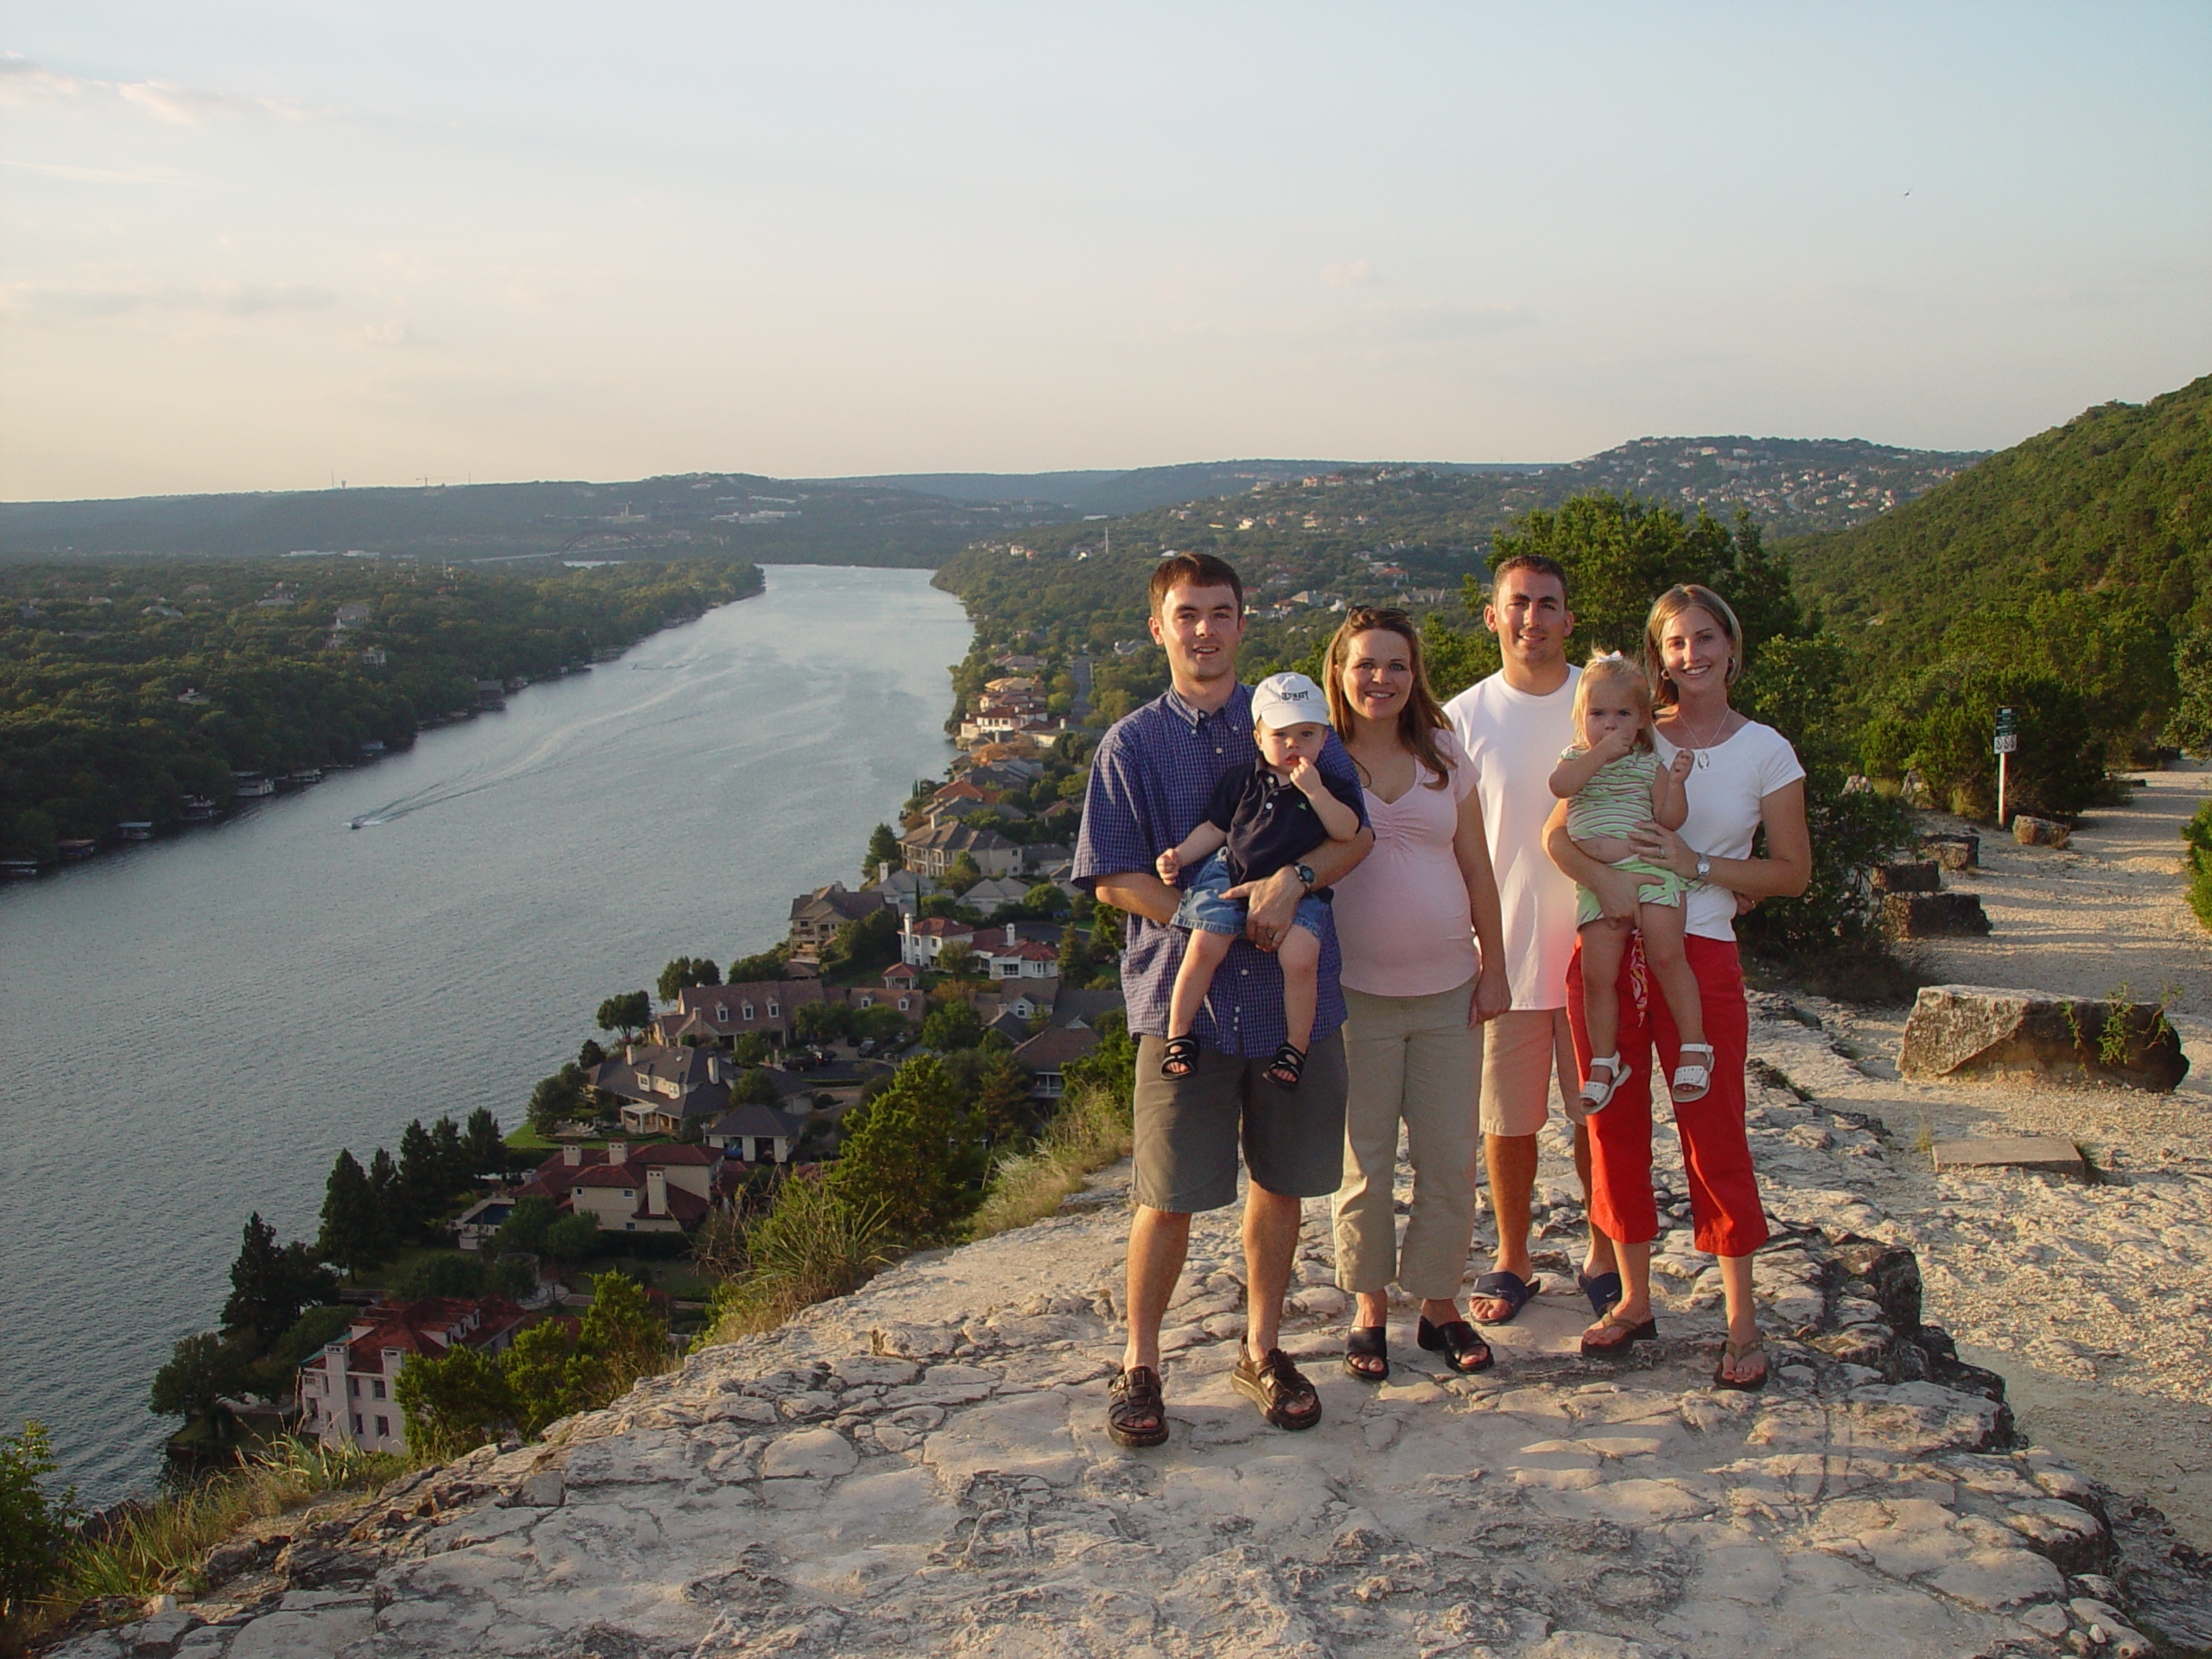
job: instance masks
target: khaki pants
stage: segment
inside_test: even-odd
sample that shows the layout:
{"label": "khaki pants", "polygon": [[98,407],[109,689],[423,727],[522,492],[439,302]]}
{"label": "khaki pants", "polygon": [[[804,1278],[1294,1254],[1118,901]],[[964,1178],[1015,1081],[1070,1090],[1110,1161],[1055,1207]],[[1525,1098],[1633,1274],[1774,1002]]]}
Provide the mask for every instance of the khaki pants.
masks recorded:
{"label": "khaki pants", "polygon": [[[1348,1016],[1344,1030],[1349,1079],[1342,1180],[1333,1202],[1338,1287],[1351,1292],[1374,1292],[1396,1281],[1410,1296],[1456,1299],[1465,1275],[1476,1212],[1477,1100],[1482,1059],[1481,1033],[1468,1027],[1472,982],[1452,990],[1416,998],[1373,996],[1344,987]],[[1405,1127],[1414,1176],[1413,1201],[1402,1246],[1396,1234],[1394,1184],[1402,1122]]]}

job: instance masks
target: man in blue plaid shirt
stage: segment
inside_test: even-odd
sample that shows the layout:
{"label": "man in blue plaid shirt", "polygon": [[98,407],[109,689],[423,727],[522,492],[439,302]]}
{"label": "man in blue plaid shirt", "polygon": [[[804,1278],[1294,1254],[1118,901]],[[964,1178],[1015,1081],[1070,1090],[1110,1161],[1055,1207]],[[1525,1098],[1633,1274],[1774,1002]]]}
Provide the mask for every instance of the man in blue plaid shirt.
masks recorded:
{"label": "man in blue plaid shirt", "polygon": [[[1181,895],[1155,874],[1158,854],[1181,842],[1201,819],[1219,779],[1256,757],[1250,690],[1236,681],[1234,658],[1243,631],[1243,585],[1232,566],[1208,555],[1180,554],[1161,561],[1151,578],[1152,634],[1167,653],[1172,689],[1108,731],[1094,759],[1075,858],[1075,880],[1129,916],[1122,974],[1130,1029],[1139,1039],[1135,1105],[1136,1179],[1128,1264],[1128,1344],[1109,1403],[1109,1433],[1123,1446],[1157,1446],[1169,1434],[1158,1372],[1160,1325],[1185,1262],[1191,1215],[1234,1202],[1240,1148],[1249,1177],[1244,1222],[1249,1332],[1231,1382],[1278,1427],[1303,1430],[1319,1421],[1319,1395],[1276,1343],[1305,1198],[1334,1192],[1341,1175],[1345,1082],[1338,950],[1332,926],[1323,932],[1316,1024],[1301,1078],[1292,1089],[1268,1078],[1267,1068],[1287,1037],[1281,974],[1273,955],[1303,898],[1354,868],[1374,843],[1363,806],[1358,836],[1317,848],[1306,862],[1230,892],[1249,902],[1247,930],[1217,971],[1194,1031],[1202,1049],[1189,1076],[1161,1076],[1169,1002],[1185,937],[1169,925]],[[1319,765],[1325,778],[1357,784],[1350,758],[1332,734]]]}

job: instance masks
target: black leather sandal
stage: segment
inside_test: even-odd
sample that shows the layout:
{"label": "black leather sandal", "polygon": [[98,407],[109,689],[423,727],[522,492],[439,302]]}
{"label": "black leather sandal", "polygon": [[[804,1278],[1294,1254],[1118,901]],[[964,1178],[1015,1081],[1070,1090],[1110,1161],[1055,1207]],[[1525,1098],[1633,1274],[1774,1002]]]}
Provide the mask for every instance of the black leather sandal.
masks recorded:
{"label": "black leather sandal", "polygon": [[1438,1326],[1423,1316],[1417,1325],[1417,1342],[1423,1350],[1444,1354],[1446,1367],[1461,1375],[1471,1375],[1488,1370],[1496,1363],[1493,1351],[1466,1319],[1453,1319]]}
{"label": "black leather sandal", "polygon": [[[1387,1381],[1390,1372],[1386,1326],[1353,1328],[1347,1338],[1344,1352],[1344,1370],[1354,1378],[1370,1383],[1378,1383]],[[1363,1366],[1359,1361],[1380,1361],[1379,1365]]]}

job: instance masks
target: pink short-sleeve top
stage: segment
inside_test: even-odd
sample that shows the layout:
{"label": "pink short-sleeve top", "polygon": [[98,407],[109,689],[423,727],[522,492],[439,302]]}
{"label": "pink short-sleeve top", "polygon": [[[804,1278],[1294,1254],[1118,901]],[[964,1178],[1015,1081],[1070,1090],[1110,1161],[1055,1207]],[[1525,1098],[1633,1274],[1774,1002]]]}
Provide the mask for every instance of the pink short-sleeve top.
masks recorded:
{"label": "pink short-sleeve top", "polygon": [[1475,787],[1476,775],[1455,735],[1446,730],[1436,735],[1449,771],[1446,787],[1432,788],[1433,774],[1419,766],[1416,783],[1395,801],[1386,803],[1370,791],[1366,798],[1376,842],[1368,857],[1334,885],[1334,912],[1342,957],[1341,983],[1375,996],[1419,996],[1449,991],[1472,980],[1478,966],[1469,895],[1453,848],[1461,803]]}

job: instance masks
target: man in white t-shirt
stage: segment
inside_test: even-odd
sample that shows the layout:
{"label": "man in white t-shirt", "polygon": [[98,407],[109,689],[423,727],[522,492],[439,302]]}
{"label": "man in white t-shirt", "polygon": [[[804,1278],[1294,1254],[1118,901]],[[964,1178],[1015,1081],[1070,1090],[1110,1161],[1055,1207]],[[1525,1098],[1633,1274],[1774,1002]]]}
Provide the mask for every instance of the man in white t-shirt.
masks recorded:
{"label": "man in white t-shirt", "polygon": [[[1536,1288],[1529,1249],[1532,1195],[1538,1160],[1537,1134],[1548,1117],[1554,1078],[1573,1128],[1574,1161],[1587,1201],[1590,1144],[1579,1108],[1579,1079],[1567,1020],[1567,971],[1576,944],[1576,887],[1544,851],[1544,830],[1555,803],[1547,780],[1573,735],[1570,710],[1579,670],[1567,661],[1566,645],[1573,628],[1562,567],[1541,556],[1516,555],[1498,566],[1484,621],[1500,641],[1503,668],[1446,703],[1445,711],[1476,768],[1479,797],[1502,905],[1512,1008],[1485,1025],[1479,1116],[1498,1240],[1494,1270],[1478,1278],[1470,1314],[1479,1324],[1509,1322]],[[1599,1314],[1622,1294],[1611,1243],[1593,1228],[1579,1281]]]}

